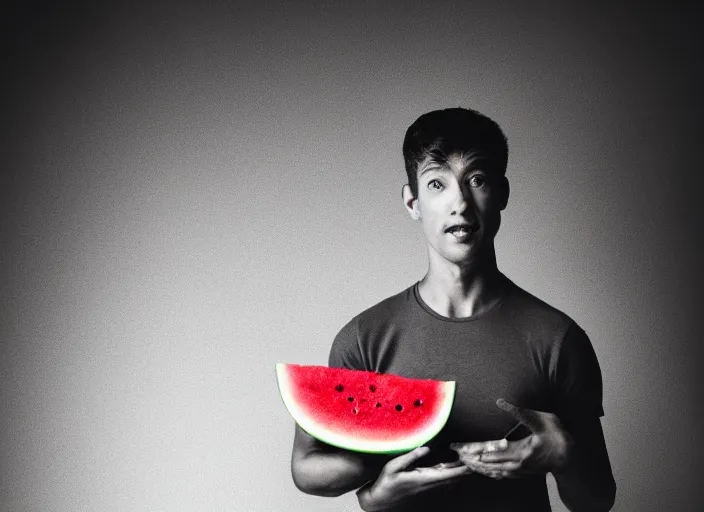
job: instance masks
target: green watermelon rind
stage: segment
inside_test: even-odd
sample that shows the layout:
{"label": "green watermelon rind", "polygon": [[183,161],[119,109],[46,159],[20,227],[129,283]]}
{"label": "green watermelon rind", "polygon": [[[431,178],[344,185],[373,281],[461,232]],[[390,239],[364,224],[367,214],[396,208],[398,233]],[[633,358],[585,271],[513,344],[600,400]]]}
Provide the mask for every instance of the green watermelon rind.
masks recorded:
{"label": "green watermelon rind", "polygon": [[453,406],[456,387],[455,381],[437,381],[443,391],[444,397],[432,421],[423,429],[412,435],[407,435],[396,440],[373,440],[362,438],[354,438],[334,432],[313,419],[298,406],[286,384],[288,380],[286,369],[289,365],[285,363],[276,363],[277,383],[281,397],[289,413],[297,424],[310,435],[327,444],[344,449],[357,452],[380,454],[394,454],[405,453],[425,444],[437,435],[447,423]]}

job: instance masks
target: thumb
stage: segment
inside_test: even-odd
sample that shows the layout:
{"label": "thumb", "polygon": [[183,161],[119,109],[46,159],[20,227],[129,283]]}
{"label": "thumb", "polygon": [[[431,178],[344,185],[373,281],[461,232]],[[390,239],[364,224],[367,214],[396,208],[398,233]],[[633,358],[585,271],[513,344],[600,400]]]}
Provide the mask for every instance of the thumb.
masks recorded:
{"label": "thumb", "polygon": [[424,456],[430,452],[430,448],[426,446],[421,446],[407,453],[394,458],[385,465],[385,470],[393,473],[402,471]]}
{"label": "thumb", "polygon": [[512,404],[501,398],[496,401],[496,405],[501,409],[510,414],[520,422],[528,427],[532,431],[535,433],[543,430],[543,422],[541,417],[538,412],[531,409],[523,408]]}

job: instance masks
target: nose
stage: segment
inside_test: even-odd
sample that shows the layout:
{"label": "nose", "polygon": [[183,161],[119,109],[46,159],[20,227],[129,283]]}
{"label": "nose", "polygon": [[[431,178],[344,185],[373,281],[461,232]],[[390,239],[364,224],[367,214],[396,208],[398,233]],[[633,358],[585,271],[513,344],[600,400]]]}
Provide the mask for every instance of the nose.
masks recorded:
{"label": "nose", "polygon": [[451,215],[463,215],[465,212],[473,201],[473,198],[469,187],[460,183],[457,183],[455,189],[455,193],[453,198]]}

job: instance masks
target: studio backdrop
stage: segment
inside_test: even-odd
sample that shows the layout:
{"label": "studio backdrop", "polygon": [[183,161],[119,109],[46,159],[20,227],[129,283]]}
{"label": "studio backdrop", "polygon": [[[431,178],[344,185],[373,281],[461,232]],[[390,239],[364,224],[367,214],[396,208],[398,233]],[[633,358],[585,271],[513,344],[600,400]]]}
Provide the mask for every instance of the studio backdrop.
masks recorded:
{"label": "studio backdrop", "polygon": [[[294,425],[277,392],[274,363],[326,364],[332,337],[356,313],[420,280],[427,266],[423,235],[402,206],[401,188],[405,180],[401,148],[404,131],[417,116],[432,109],[461,106],[477,109],[498,121],[509,138],[511,196],[496,243],[500,269],[516,283],[573,317],[589,334],[601,365],[605,389],[603,426],[618,488],[615,511],[702,511],[700,378],[701,232],[700,82],[695,71],[701,60],[700,20],[693,7],[673,6],[658,12],[645,6],[515,2],[363,2],[126,2],[105,7],[90,4],[18,2],[6,12],[2,150],[0,272],[0,510],[11,512],[184,512],[188,511],[313,512],[358,510],[354,493],[333,499],[308,496],[295,489],[289,472]],[[550,480],[553,509],[565,511]]]}

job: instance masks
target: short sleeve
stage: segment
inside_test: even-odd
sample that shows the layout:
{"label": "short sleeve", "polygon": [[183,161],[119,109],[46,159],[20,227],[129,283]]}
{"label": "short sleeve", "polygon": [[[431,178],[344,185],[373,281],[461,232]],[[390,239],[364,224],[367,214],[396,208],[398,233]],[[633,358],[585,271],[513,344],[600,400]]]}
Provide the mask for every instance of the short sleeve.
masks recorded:
{"label": "short sleeve", "polygon": [[601,370],[591,342],[586,334],[577,324],[573,323],[566,333],[559,347],[557,355],[554,359],[553,378],[555,405],[555,411],[560,418],[567,421],[577,421],[581,418],[590,417],[600,417],[604,415],[603,404],[603,387]]}
{"label": "short sleeve", "polygon": [[332,344],[329,355],[328,362],[328,367],[343,368],[357,370],[366,370],[361,354],[358,341],[357,319],[355,318],[348,322],[339,332],[336,336]]}

